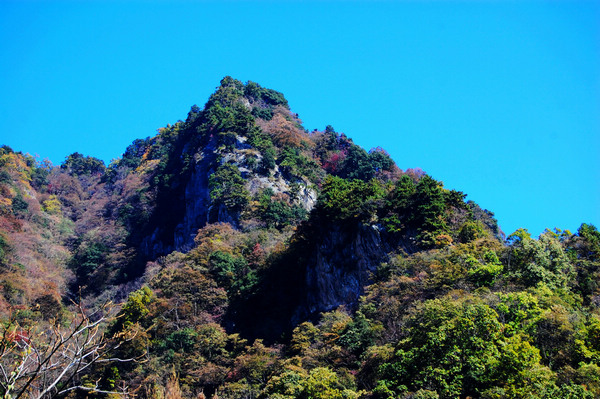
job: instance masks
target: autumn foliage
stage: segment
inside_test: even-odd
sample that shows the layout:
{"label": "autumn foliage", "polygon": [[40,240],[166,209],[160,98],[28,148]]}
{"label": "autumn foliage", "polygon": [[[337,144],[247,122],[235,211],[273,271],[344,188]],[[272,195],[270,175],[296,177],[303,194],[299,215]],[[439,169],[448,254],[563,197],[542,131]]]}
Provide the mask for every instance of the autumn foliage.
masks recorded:
{"label": "autumn foliage", "polygon": [[535,238],[522,228],[506,237],[492,214],[418,168],[401,171],[383,148],[364,149],[333,127],[307,132],[281,92],[226,77],[203,107],[193,106],[185,119],[162,128],[154,136],[134,141],[119,159],[107,164],[96,158],[73,152],[58,166],[0,146],[0,393],[5,397],[112,398],[116,397],[240,399],[389,398],[600,398],[600,233],[594,225],[583,223],[577,232],[549,230]]}

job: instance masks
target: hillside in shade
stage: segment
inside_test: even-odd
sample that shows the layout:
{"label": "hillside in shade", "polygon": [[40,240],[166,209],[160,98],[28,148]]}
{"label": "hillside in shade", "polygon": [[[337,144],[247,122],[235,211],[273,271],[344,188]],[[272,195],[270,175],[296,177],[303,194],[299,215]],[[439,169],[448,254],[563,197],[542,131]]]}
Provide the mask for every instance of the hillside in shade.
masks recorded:
{"label": "hillside in shade", "polygon": [[225,77],[203,107],[193,105],[185,118],[158,130],[157,135],[136,140],[109,166],[94,157],[73,152],[59,167],[4,146],[0,147],[0,393],[7,398],[252,398],[592,398],[600,396],[600,231],[584,222],[577,232],[548,230],[535,239],[524,228],[506,236],[491,213],[470,200],[460,191],[450,190],[420,169],[400,170],[382,147],[366,151],[332,126],[308,132],[281,92]]}

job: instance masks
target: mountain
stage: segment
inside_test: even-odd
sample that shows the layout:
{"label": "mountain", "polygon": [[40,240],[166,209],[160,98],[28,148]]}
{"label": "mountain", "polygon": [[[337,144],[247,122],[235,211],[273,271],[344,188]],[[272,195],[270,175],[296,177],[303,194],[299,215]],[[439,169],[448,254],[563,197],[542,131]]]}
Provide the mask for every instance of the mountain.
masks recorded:
{"label": "mountain", "polygon": [[[120,393],[143,398],[444,398],[467,397],[496,398],[590,398],[600,396],[599,231],[584,222],[578,232],[547,231],[535,240],[522,228],[506,238],[492,214],[419,169],[400,170],[383,148],[366,151],[332,127],[308,132],[281,92],[226,77],[202,108],[193,105],[185,119],[160,129],[155,136],[136,140],[110,166],[95,158],[74,152],[58,167],[3,146],[0,150],[0,314],[3,320],[0,364],[6,372],[0,378],[0,390],[5,397],[105,397]],[[81,353],[73,361],[66,353]]]}

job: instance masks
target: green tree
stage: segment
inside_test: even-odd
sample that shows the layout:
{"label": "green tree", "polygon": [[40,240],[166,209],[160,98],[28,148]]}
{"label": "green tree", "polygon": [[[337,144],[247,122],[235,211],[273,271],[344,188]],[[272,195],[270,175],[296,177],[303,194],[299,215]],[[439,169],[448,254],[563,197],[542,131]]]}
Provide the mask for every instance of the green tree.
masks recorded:
{"label": "green tree", "polygon": [[270,228],[274,227],[279,229],[285,226],[298,223],[306,218],[307,212],[304,208],[298,205],[290,205],[287,201],[282,198],[277,199],[273,199],[274,193],[271,188],[266,189],[258,196],[259,204],[258,210],[260,219],[264,221],[267,225]]}
{"label": "green tree", "polygon": [[368,154],[371,165],[374,171],[378,173],[391,170],[394,165],[394,161],[391,158],[387,152],[380,147],[378,147],[370,150]]}
{"label": "green tree", "polygon": [[346,399],[357,398],[358,394],[349,389],[346,389],[340,382],[336,373],[325,367],[318,367],[310,371],[308,378],[305,380],[303,389],[299,396],[300,399]]}
{"label": "green tree", "polygon": [[140,289],[131,293],[128,298],[127,302],[123,306],[119,312],[113,327],[113,331],[116,333],[124,330],[136,323],[144,323],[146,317],[150,313],[148,306],[154,297],[152,290],[149,287],[145,286]]}
{"label": "green tree", "polygon": [[450,229],[447,223],[447,211],[452,207],[463,206],[464,194],[454,191],[443,190],[442,184],[426,174],[415,184],[412,178],[408,175],[403,175],[397,182],[386,198],[385,209],[382,208],[384,225],[389,232],[402,234],[416,237],[421,247],[430,248],[446,244],[451,241]]}
{"label": "green tree", "polygon": [[368,219],[375,214],[379,201],[383,199],[384,193],[380,183],[375,180],[367,182],[358,179],[352,180],[347,180],[333,176],[328,176],[324,182],[318,204],[319,210],[324,213],[325,217],[330,220],[338,220],[357,219],[361,220]]}
{"label": "green tree", "polygon": [[24,214],[28,212],[29,204],[27,201],[25,201],[21,193],[19,192],[16,196],[12,198],[12,210],[15,215],[20,215]]}
{"label": "green tree", "polygon": [[547,230],[545,233],[541,234],[538,240],[533,239],[526,229],[520,229],[508,237],[511,247],[511,252],[509,260],[509,271],[522,283],[527,286],[534,286],[541,282],[551,288],[567,288],[567,284],[572,280],[574,269],[563,249],[562,245],[556,234]]}
{"label": "green tree", "polygon": [[189,327],[187,327],[174,331],[165,338],[164,345],[167,349],[171,349],[176,351],[190,353],[195,349],[197,339],[197,335],[198,335],[194,329]]}
{"label": "green tree", "polygon": [[501,386],[504,391],[507,398],[514,398],[535,397],[540,393],[552,388],[554,375],[549,368],[540,365],[541,358],[539,350],[531,344],[525,336],[521,335],[514,335],[499,342],[499,354],[497,364],[493,372],[493,376],[497,386]]}
{"label": "green tree", "polygon": [[446,204],[444,194],[440,183],[426,174],[418,183],[413,198],[413,202],[414,216],[412,222],[416,227],[419,232],[418,237],[426,246],[435,246],[435,237],[441,234],[448,233],[449,229],[444,218],[444,212],[446,209]]}
{"label": "green tree", "polygon": [[245,259],[240,256],[234,256],[229,253],[220,251],[215,251],[210,255],[209,262],[210,266],[209,269],[220,286],[226,289],[228,293],[235,296],[242,295],[246,295],[254,286],[257,282],[257,277],[255,272],[249,268]]}
{"label": "green tree", "polygon": [[[519,336],[507,337],[503,336],[503,326],[498,319],[498,315],[493,309],[474,298],[466,297],[458,300],[436,299],[425,302],[408,321],[406,327],[407,337],[399,343],[394,361],[384,364],[382,368],[383,377],[375,391],[381,398],[421,389],[436,391],[441,398],[450,398],[472,396],[476,397],[495,386],[509,391],[520,392],[526,388],[530,381],[538,381],[542,384],[548,383],[550,374],[548,370],[539,365],[540,356],[539,351]],[[514,376],[512,380],[507,380],[509,374]]]}
{"label": "green tree", "polygon": [[8,264],[8,255],[11,249],[6,236],[3,232],[0,231],[0,267]]}
{"label": "green tree", "polygon": [[296,399],[302,394],[307,375],[303,370],[285,370],[284,372],[271,378],[263,391],[261,398],[286,399]]}
{"label": "green tree", "polygon": [[577,331],[577,337],[574,342],[577,346],[577,355],[580,360],[600,364],[600,317],[596,315],[590,315],[584,326]]}
{"label": "green tree", "polygon": [[288,103],[283,94],[274,90],[261,87],[259,84],[248,80],[244,88],[244,94],[249,97],[256,101],[260,101],[264,102],[268,106],[274,106],[281,105],[288,108]]}
{"label": "green tree", "polygon": [[523,333],[530,335],[535,335],[537,324],[541,319],[544,310],[540,305],[537,296],[525,291],[518,292],[498,293],[499,302],[495,307],[501,319],[505,325],[505,333],[508,335]]}
{"label": "green tree", "polygon": [[476,286],[491,286],[503,270],[503,266],[495,252],[490,250],[485,252],[483,263],[471,256],[466,260],[470,267],[468,271],[468,275],[471,281],[473,281]]}
{"label": "green tree", "polygon": [[223,204],[227,209],[240,212],[246,205],[250,198],[249,194],[244,185],[244,181],[238,168],[232,164],[227,163],[218,167],[216,171],[209,177],[209,184],[211,200],[216,204]]}
{"label": "green tree", "polygon": [[575,288],[582,296],[585,304],[590,304],[593,297],[600,294],[600,233],[594,225],[583,223],[579,228],[577,234],[570,237],[565,241],[566,252],[571,262],[575,267],[577,278],[577,285]]}
{"label": "green tree", "polygon": [[85,287],[93,292],[100,292],[107,282],[103,280],[107,271],[106,260],[110,249],[104,243],[102,237],[100,237],[94,232],[90,232],[83,237],[76,249],[70,262],[70,265],[76,276],[76,281],[74,281],[74,290],[77,291],[80,286]]}
{"label": "green tree", "polygon": [[485,236],[485,231],[482,223],[477,221],[466,221],[460,228],[458,236],[459,240],[463,243],[467,243],[483,237]]}
{"label": "green tree", "polygon": [[356,145],[353,144],[348,147],[344,162],[338,175],[343,178],[350,179],[357,179],[365,181],[372,179],[375,175],[375,170],[371,161],[377,161],[377,155],[372,159],[364,149]]}
{"label": "green tree", "polygon": [[374,344],[376,335],[376,329],[361,311],[357,311],[352,320],[347,326],[341,335],[337,343],[345,347],[358,357],[360,357],[365,352],[367,348]]}
{"label": "green tree", "polygon": [[61,166],[62,169],[67,169],[71,174],[78,175],[85,175],[100,174],[104,173],[106,168],[104,163],[102,160],[92,157],[88,156],[84,156],[77,152],[68,155],[66,159]]}
{"label": "green tree", "polygon": [[144,155],[148,149],[150,145],[151,141],[149,137],[145,139],[137,139],[132,142],[132,144],[127,147],[121,158],[118,162],[118,166],[123,166],[129,168],[137,168],[140,164]]}
{"label": "green tree", "polygon": [[290,175],[298,177],[306,176],[314,180],[315,176],[315,171],[319,168],[315,161],[305,156],[298,148],[286,147],[280,152],[279,163],[282,170]]}

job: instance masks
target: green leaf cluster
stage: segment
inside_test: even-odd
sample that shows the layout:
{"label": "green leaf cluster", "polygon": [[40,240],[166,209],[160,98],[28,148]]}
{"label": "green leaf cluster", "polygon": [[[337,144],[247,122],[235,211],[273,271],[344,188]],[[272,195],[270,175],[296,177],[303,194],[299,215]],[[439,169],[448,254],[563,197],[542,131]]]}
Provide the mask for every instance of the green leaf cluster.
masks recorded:
{"label": "green leaf cluster", "polygon": [[214,251],[209,258],[209,269],[219,286],[225,288],[231,297],[247,296],[257,282],[257,277],[255,272],[249,268],[247,261],[242,257],[233,255],[227,252],[219,251]]}
{"label": "green leaf cluster", "polygon": [[459,301],[439,299],[427,301],[409,318],[407,328],[409,333],[406,338],[399,342],[397,351],[393,360],[381,366],[382,378],[376,391],[382,397],[388,397],[390,393],[396,395],[425,388],[436,392],[443,398],[464,397],[468,396],[479,397],[491,388],[499,386],[512,392],[508,397],[519,397],[532,391],[531,381],[547,385],[550,381],[550,372],[540,365],[541,358],[538,350],[519,335],[505,336],[502,323],[498,320],[498,314],[491,307],[473,298],[467,297]]}
{"label": "green leaf cluster", "polygon": [[[255,82],[249,81],[244,88],[244,94],[252,99],[265,105],[271,107],[279,105],[283,106],[288,108],[288,103],[283,94],[277,91],[270,89],[264,88]],[[271,115],[272,118],[272,112]]]}
{"label": "green leaf cluster", "polygon": [[355,220],[368,221],[375,212],[379,206],[379,202],[384,198],[385,192],[383,186],[377,180],[365,181],[356,179],[352,180],[348,180],[330,175],[325,179],[317,207],[319,212],[327,220],[332,221]]}
{"label": "green leaf cluster", "polygon": [[250,196],[244,185],[244,181],[238,168],[231,163],[225,163],[217,168],[217,170],[210,176],[209,181],[210,195],[211,199],[214,204],[222,204],[228,209],[234,211],[241,211],[249,201]]}
{"label": "green leaf cluster", "polygon": [[283,198],[275,198],[273,190],[268,188],[258,195],[258,200],[259,204],[256,217],[265,222],[266,226],[269,228],[276,228],[280,229],[286,226],[298,223],[306,219],[308,213],[302,206],[295,204],[291,204]]}
{"label": "green leaf cluster", "polygon": [[82,175],[103,174],[106,168],[103,161],[97,158],[89,156],[84,156],[77,152],[68,155],[66,159],[61,166],[61,168],[66,169],[72,174],[77,175]]}
{"label": "green leaf cluster", "polygon": [[395,184],[386,199],[386,206],[384,210],[382,219],[385,227],[389,232],[404,235],[414,234],[422,247],[429,248],[446,245],[452,242],[452,235],[459,235],[451,229],[447,218],[454,213],[454,209],[458,209],[466,207],[463,201],[465,195],[461,192],[445,190],[441,183],[427,175],[424,176],[415,183],[409,175],[403,175]]}
{"label": "green leaf cluster", "polygon": [[319,167],[316,162],[305,155],[297,148],[285,147],[281,152],[278,158],[280,168],[289,175],[293,177],[300,177],[305,176],[312,180],[316,178]]}

